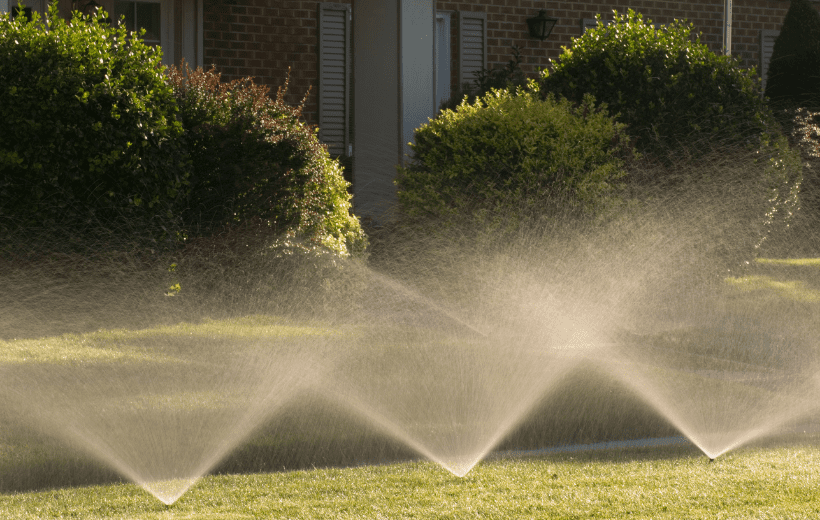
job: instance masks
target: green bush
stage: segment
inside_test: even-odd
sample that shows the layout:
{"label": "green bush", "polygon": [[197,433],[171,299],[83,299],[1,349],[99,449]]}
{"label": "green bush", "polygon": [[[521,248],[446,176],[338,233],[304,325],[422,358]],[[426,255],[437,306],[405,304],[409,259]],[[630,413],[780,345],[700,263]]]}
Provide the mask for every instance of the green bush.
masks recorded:
{"label": "green bush", "polygon": [[792,230],[801,228],[810,234],[816,226],[815,222],[820,208],[820,178],[817,171],[820,161],[820,112],[820,24],[820,15],[814,5],[806,0],[793,0],[786,15],[780,34],[776,40],[768,72],[766,92],[770,105],[777,108],[776,114],[785,130],[791,137],[791,144],[802,154],[803,162],[812,166],[806,169],[800,193],[800,213]]}
{"label": "green bush", "polygon": [[694,152],[700,149],[709,149],[716,143],[725,146],[759,142],[760,134],[769,130],[773,118],[759,95],[758,82],[753,70],[742,69],[734,58],[715,55],[692,34],[692,25],[677,20],[659,30],[630,9],[624,16],[615,12],[613,24],[606,26],[602,22],[573,41],[572,48],[565,48],[551,72],[544,71],[540,84],[542,95],[555,94],[579,103],[588,92],[599,102],[606,103],[618,120],[628,125],[630,133],[637,138],[636,146],[639,151],[665,153],[682,145]]}
{"label": "green bush", "polygon": [[[799,151],[803,162],[806,166],[803,181],[800,187],[800,210],[796,218],[797,222],[792,228],[805,233],[809,238],[804,241],[807,249],[813,247],[808,244],[815,241],[813,237],[816,235],[817,223],[820,218],[820,112],[810,110],[806,108],[798,108],[794,110],[783,110],[793,117],[788,126],[791,130],[791,137],[794,148]],[[812,254],[817,254],[815,245]]]}
{"label": "green bush", "polygon": [[807,0],[792,0],[779,35],[775,42],[767,74],[766,95],[774,106],[781,108],[795,108],[799,107],[816,108],[820,107],[820,14],[812,3]]}
{"label": "green bush", "polygon": [[557,209],[592,213],[611,197],[624,173],[623,158],[630,152],[623,126],[614,122],[605,111],[595,108],[593,99],[587,96],[578,107],[566,100],[556,100],[552,95],[541,100],[537,91],[514,95],[504,90],[496,90],[470,104],[465,101],[456,111],[445,110],[435,119],[416,130],[412,162],[405,168],[400,168],[397,180],[399,202],[404,213],[411,217],[446,219],[460,215],[485,216],[491,219],[496,215],[528,219],[546,214]]}
{"label": "green bush", "polygon": [[288,106],[284,100],[287,83],[271,98],[266,87],[254,84],[250,78],[224,83],[216,71],[192,70],[186,66],[168,68],[168,74],[179,109],[179,117],[184,129],[184,141],[192,162],[192,172],[185,222],[190,236],[208,236],[227,227],[248,226],[268,237],[276,237],[280,244],[289,244],[308,249],[320,246],[342,257],[364,249],[365,238],[357,218],[350,213],[350,197],[340,164],[330,158],[326,148],[318,141],[316,130],[300,120],[302,107]]}
{"label": "green bush", "polygon": [[182,130],[175,118],[175,105],[171,89],[162,73],[160,52],[144,44],[139,38],[129,36],[123,26],[114,28],[76,13],[70,23],[59,17],[56,4],[51,4],[43,18],[35,13],[31,23],[23,16],[0,15],[0,91],[4,95],[0,111],[0,210],[0,229],[5,234],[12,230],[60,227],[74,236],[92,229],[150,231],[149,235],[173,236],[175,219],[184,194],[188,168],[178,140]]}

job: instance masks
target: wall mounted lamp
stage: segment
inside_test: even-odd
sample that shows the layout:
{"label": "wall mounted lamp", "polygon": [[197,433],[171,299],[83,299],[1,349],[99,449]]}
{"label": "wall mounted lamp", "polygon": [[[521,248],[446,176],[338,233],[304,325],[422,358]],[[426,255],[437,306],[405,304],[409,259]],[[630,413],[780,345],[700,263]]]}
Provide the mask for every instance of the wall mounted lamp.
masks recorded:
{"label": "wall mounted lamp", "polygon": [[530,37],[539,39],[542,41],[549,37],[558,20],[557,18],[548,17],[545,10],[540,10],[537,16],[526,20],[528,25]]}

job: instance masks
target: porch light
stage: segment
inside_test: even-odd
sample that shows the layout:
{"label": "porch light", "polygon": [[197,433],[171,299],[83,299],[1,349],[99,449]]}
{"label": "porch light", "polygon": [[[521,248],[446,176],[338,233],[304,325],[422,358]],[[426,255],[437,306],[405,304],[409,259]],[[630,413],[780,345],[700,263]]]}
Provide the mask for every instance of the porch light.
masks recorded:
{"label": "porch light", "polygon": [[557,18],[548,17],[546,11],[547,10],[540,10],[537,16],[526,20],[528,25],[530,37],[539,39],[542,41],[549,37],[558,20]]}

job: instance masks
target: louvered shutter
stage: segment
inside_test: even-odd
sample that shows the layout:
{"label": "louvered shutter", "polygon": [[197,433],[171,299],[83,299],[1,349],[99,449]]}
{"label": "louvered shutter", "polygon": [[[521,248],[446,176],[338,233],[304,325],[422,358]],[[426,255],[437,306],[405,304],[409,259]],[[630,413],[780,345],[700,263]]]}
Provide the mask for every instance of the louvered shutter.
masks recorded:
{"label": "louvered shutter", "polygon": [[774,47],[775,41],[779,35],[780,31],[772,30],[760,30],[760,66],[759,68],[762,80],[762,92],[765,92],[768,69]]}
{"label": "louvered shutter", "polygon": [[318,101],[319,139],[328,146],[329,153],[333,156],[347,155],[349,141],[350,101],[351,47],[351,9],[349,5],[332,3],[320,3],[318,18],[319,92]]}
{"label": "louvered shutter", "polygon": [[486,68],[486,13],[476,12],[462,12],[459,15],[459,86],[467,83],[471,85],[476,78],[476,73]]}

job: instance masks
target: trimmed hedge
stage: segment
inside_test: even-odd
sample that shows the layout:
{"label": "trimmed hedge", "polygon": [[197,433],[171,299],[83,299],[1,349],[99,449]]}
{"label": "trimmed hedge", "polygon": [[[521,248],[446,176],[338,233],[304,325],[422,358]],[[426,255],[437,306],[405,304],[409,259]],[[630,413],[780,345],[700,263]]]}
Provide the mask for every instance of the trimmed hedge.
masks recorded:
{"label": "trimmed hedge", "polygon": [[208,236],[229,227],[248,225],[257,230],[252,233],[276,238],[281,244],[292,243],[304,248],[322,247],[342,256],[364,250],[366,240],[357,218],[350,213],[350,197],[341,166],[329,156],[326,147],[319,142],[315,129],[300,120],[302,106],[292,107],[284,101],[287,83],[279,89],[275,97],[269,96],[267,87],[256,85],[250,77],[225,83],[214,70],[191,69],[185,64],[182,68],[170,67],[167,72],[179,110],[179,117],[184,130],[184,142],[192,161],[190,192],[184,220],[190,236]]}
{"label": "trimmed hedge", "polygon": [[115,28],[76,13],[70,23],[60,17],[55,3],[42,18],[36,12],[29,23],[24,16],[0,15],[0,117],[0,230],[61,228],[75,234],[96,233],[100,229],[173,237],[185,190],[188,170],[184,151],[180,147],[181,126],[177,121],[173,91],[162,74],[161,52],[128,35],[123,25]]}
{"label": "trimmed hedge", "polygon": [[542,100],[536,91],[516,95],[497,89],[470,105],[465,100],[456,111],[445,110],[435,119],[416,130],[412,162],[405,168],[400,168],[397,180],[399,201],[404,214],[416,218],[449,219],[463,214],[490,219],[497,215],[527,219],[536,218],[557,209],[586,213],[594,212],[612,196],[624,174],[624,159],[630,152],[624,126],[615,122],[587,96],[579,105],[549,96]]}
{"label": "trimmed hedge", "polygon": [[666,154],[669,150],[683,146],[693,152],[712,149],[717,142],[719,146],[758,145],[760,134],[771,131],[773,119],[770,112],[759,95],[759,82],[753,70],[742,69],[737,59],[713,53],[692,34],[693,26],[678,20],[658,29],[631,9],[625,14],[614,13],[613,23],[605,26],[598,16],[598,26],[587,31],[562,53],[550,72],[544,71],[540,83],[542,95],[555,94],[579,103],[586,94],[592,94],[598,102],[605,103],[618,120],[628,126],[631,134],[637,138],[636,145],[639,151]]}

